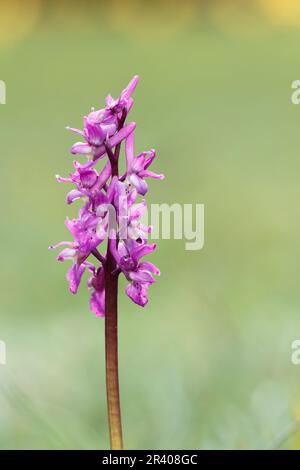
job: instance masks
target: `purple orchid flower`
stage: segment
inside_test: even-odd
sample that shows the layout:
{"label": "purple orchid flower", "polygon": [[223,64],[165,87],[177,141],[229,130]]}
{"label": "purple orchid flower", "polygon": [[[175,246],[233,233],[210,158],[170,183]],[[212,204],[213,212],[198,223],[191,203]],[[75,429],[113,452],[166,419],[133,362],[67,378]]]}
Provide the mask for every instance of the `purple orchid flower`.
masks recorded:
{"label": "purple orchid flower", "polygon": [[89,115],[84,117],[84,130],[68,127],[67,129],[78,134],[85,139],[86,143],[78,142],[73,145],[71,149],[71,154],[80,154],[90,156],[94,159],[102,158],[105,153],[105,141],[113,148],[128,136],[134,130],[134,123],[131,123],[124,127],[120,128],[120,124],[124,120],[123,115],[126,117],[133,104],[131,96],[138,82],[138,78],[136,75],[122,92],[119,98],[114,100],[109,94],[106,99],[106,107],[97,111],[93,109]]}
{"label": "purple orchid flower", "polygon": [[131,96],[137,85],[139,80],[139,78],[136,74],[131,80],[127,86],[121,93],[120,97],[118,99],[114,100],[110,94],[106,98],[106,109],[111,110],[113,114],[118,114],[120,118],[120,112],[121,114],[125,108],[127,114],[128,114],[133,105],[133,101]]}
{"label": "purple orchid flower", "polygon": [[72,189],[67,195],[67,203],[70,204],[74,201],[84,197],[89,200],[92,200],[100,194],[102,194],[100,191],[106,184],[111,175],[111,166],[109,162],[105,165],[100,174],[93,168],[97,162],[91,161],[83,165],[79,164],[76,160],[73,163],[76,171],[74,173],[70,173],[67,178],[56,175],[56,178],[59,183],[71,183],[75,184],[77,189]]}
{"label": "purple orchid flower", "polygon": [[[118,383],[117,344],[117,296],[119,275],[123,274],[128,282],[125,293],[136,304],[144,308],[148,302],[149,287],[155,282],[155,277],[160,275],[159,269],[152,263],[142,258],[155,251],[156,245],[147,242],[151,228],[143,224],[141,219],[147,210],[146,200],[139,200],[140,195],[146,195],[148,188],[145,178],[163,179],[164,175],[156,174],[148,169],[156,156],[155,149],[135,155],[134,142],[135,122],[125,123],[133,104],[132,94],[139,80],[135,75],[128,85],[117,99],[107,96],[104,108],[97,110],[93,109],[83,120],[83,129],[68,128],[82,137],[83,141],[75,143],[70,150],[73,155],[85,155],[87,159],[86,163],[73,162],[74,170],[66,177],[56,176],[58,183],[68,183],[73,186],[67,195],[67,205],[81,199],[83,204],[78,213],[78,217],[71,219],[67,218],[65,223],[74,240],[61,242],[48,248],[64,247],[57,257],[58,261],[71,261],[71,266],[67,272],[67,279],[71,293],[76,294],[85,272],[90,274],[87,284],[90,293],[90,309],[98,317],[105,317],[106,370],[108,410],[111,444],[112,449],[122,449],[122,435]],[[122,144],[125,140],[126,172],[123,176],[119,176],[119,160]],[[101,169],[95,168],[102,159],[106,159]],[[106,245],[106,252],[101,252]]]}
{"label": "purple orchid flower", "polygon": [[157,174],[153,172],[148,170],[148,168],[154,160],[156,153],[154,149],[147,152],[143,152],[135,157],[134,154],[134,133],[131,133],[126,139],[126,180],[130,185],[130,183],[136,188],[138,193],[144,196],[148,190],[148,185],[144,178],[148,177],[158,179],[164,179],[164,174]]}
{"label": "purple orchid flower", "polygon": [[87,268],[93,268],[93,264],[83,260],[86,258],[80,253],[78,244],[75,242],[64,241],[51,246],[50,245],[49,249],[55,249],[61,246],[66,246],[69,248],[66,248],[58,255],[57,260],[62,262],[66,260],[72,260],[73,262],[71,267],[68,271],[66,277],[69,283],[70,292],[76,295],[82,276]]}

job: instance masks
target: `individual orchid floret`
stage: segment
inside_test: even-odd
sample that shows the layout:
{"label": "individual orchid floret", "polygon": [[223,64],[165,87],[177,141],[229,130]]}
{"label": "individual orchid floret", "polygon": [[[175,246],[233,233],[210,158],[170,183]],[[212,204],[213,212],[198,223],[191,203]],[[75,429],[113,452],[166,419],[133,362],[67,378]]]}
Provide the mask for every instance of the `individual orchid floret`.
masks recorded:
{"label": "individual orchid floret", "polygon": [[102,240],[98,235],[98,225],[103,222],[95,213],[91,212],[85,207],[80,211],[80,217],[71,220],[67,217],[65,224],[74,238],[74,242],[61,242],[48,248],[54,249],[62,245],[67,245],[68,247],[63,250],[57,257],[58,261],[64,261],[70,259],[74,260],[79,264],[83,263],[94,249],[103,241],[105,237]]}
{"label": "individual orchid floret", "polygon": [[72,153],[76,153],[87,154],[92,153],[92,149],[98,147],[103,144],[106,139],[112,136],[116,133],[117,129],[117,124],[116,120],[114,116],[109,116],[109,118],[98,122],[92,119],[96,112],[93,112],[83,118],[84,126],[83,131],[75,128],[66,128],[80,135],[86,140],[86,143],[78,143],[73,145],[72,149]]}
{"label": "individual orchid floret", "polygon": [[86,209],[82,215],[79,218],[70,220],[71,219],[67,218],[65,223],[67,227],[71,233],[74,239],[77,244],[78,258],[79,261],[86,259],[90,254],[92,250],[98,247],[98,246],[103,240],[100,239],[97,233],[97,228],[100,221],[96,214],[87,210]]}
{"label": "individual orchid floret", "polygon": [[164,179],[164,175],[155,173],[148,170],[148,168],[154,160],[156,153],[154,149],[142,153],[135,157],[134,154],[134,134],[133,132],[127,137],[126,142],[126,177],[127,181],[133,185],[137,190],[138,194],[145,195],[148,189],[148,185],[144,178],[148,177],[158,179]]}
{"label": "individual orchid floret", "polygon": [[106,96],[106,109],[110,109],[114,113],[121,113],[125,109],[128,114],[133,104],[133,100],[132,100],[131,96],[137,85],[139,80],[139,78],[136,74],[129,83],[127,87],[123,90],[119,98],[113,99],[111,95]]}
{"label": "individual orchid floret", "polygon": [[[89,115],[84,117],[83,124],[83,130],[68,127],[69,130],[78,134],[85,139],[86,143],[80,142],[73,145],[71,149],[71,154],[80,154],[90,156],[97,159],[104,155],[105,151],[103,147],[104,143],[108,140],[110,146],[113,147],[117,145],[131,133],[133,122],[120,130],[120,124],[126,117],[132,106],[133,102],[131,96],[138,82],[138,76],[134,76],[128,85],[122,92],[119,98],[114,100],[109,94],[106,99],[106,108],[98,110],[93,109]],[[115,137],[110,140],[113,136]]]}
{"label": "individual orchid floret", "polygon": [[49,249],[55,249],[61,246],[66,246],[68,247],[61,251],[57,258],[58,261],[63,262],[70,259],[73,263],[71,267],[68,271],[66,277],[69,283],[69,286],[71,293],[76,294],[83,274],[87,268],[90,269],[94,269],[94,266],[90,262],[84,261],[84,257],[82,257],[82,253],[80,252],[78,243],[65,241],[66,242],[61,242],[55,245],[50,246]]}
{"label": "individual orchid floret", "polygon": [[122,241],[122,239],[116,247],[116,243],[112,243],[112,252],[118,266],[130,283],[127,287],[126,290],[127,295],[137,304],[143,307],[148,303],[148,287],[156,281],[153,275],[160,275],[160,271],[154,264],[147,261],[140,262],[140,259],[146,255],[151,253],[156,249],[156,244],[149,245],[145,243],[140,243],[134,240]]}

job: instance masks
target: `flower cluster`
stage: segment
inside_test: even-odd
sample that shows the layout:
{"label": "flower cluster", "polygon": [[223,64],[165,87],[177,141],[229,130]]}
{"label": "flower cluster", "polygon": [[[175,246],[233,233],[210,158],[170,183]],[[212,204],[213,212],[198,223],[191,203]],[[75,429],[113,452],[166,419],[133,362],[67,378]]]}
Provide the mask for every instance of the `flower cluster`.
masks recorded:
{"label": "flower cluster", "polygon": [[[74,171],[66,178],[56,175],[57,181],[61,183],[71,183],[73,188],[67,195],[67,203],[71,204],[76,200],[82,199],[83,204],[76,219],[71,220],[67,218],[65,223],[74,240],[61,242],[48,248],[65,247],[57,257],[58,261],[72,260],[72,265],[67,274],[70,290],[75,295],[85,270],[91,274],[87,285],[91,291],[90,304],[91,310],[98,316],[105,316],[105,274],[109,252],[114,257],[115,269],[113,275],[123,273],[127,280],[126,294],[138,305],[145,306],[148,301],[148,288],[155,280],[154,275],[161,274],[155,265],[142,259],[156,248],[156,244],[149,244],[147,238],[152,228],[142,224],[141,219],[147,207],[145,200],[137,201],[139,195],[144,196],[148,189],[146,178],[164,179],[164,175],[159,175],[149,170],[156,154],[154,149],[135,155],[134,147],[134,135],[136,124],[132,122],[125,124],[126,119],[133,104],[132,94],[138,82],[138,76],[134,76],[117,100],[107,95],[105,108],[97,110],[93,109],[83,120],[83,130],[72,128],[67,129],[81,136],[84,141],[75,143],[71,149],[71,154],[85,156],[87,160],[83,163],[73,161]],[[118,167],[121,145],[125,141],[126,173],[120,176]],[[109,238],[105,255],[99,250]],[[101,171],[96,169],[98,162],[105,159]]]}

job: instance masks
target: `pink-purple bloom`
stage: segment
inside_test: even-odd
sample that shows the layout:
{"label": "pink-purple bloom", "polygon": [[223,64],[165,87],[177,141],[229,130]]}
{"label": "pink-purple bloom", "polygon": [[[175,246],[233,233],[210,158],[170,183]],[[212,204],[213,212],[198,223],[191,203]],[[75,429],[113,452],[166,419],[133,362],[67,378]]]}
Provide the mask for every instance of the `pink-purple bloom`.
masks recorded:
{"label": "pink-purple bloom", "polygon": [[[58,261],[70,260],[72,264],[67,273],[70,291],[75,295],[85,271],[89,273],[88,287],[91,292],[90,308],[98,316],[105,316],[105,271],[109,249],[115,261],[115,276],[123,273],[128,282],[126,293],[132,301],[143,307],[148,303],[148,288],[160,273],[156,266],[143,258],[155,250],[156,245],[148,243],[148,235],[151,231],[151,227],[146,226],[140,221],[147,208],[146,201],[137,199],[149,190],[145,178],[156,178],[161,179],[165,177],[148,170],[157,154],[152,150],[135,155],[134,144],[135,123],[124,124],[133,103],[132,94],[138,82],[138,76],[135,76],[117,99],[107,96],[105,108],[97,110],[93,109],[83,120],[83,129],[67,128],[80,136],[82,141],[74,144],[71,149],[71,154],[86,157],[86,161],[82,163],[76,160],[73,162],[74,170],[66,177],[56,176],[58,183],[69,183],[74,187],[67,193],[67,203],[71,205],[74,201],[81,200],[83,204],[78,213],[78,217],[71,220],[67,218],[65,223],[74,240],[59,243],[49,248],[65,247],[57,257]],[[125,142],[126,173],[121,176],[118,173],[118,163],[122,141]],[[106,238],[109,238],[106,254],[100,252]],[[101,169],[96,168],[99,161],[106,160]]]}
{"label": "pink-purple bloom", "polygon": [[156,153],[154,149],[152,149],[149,151],[141,153],[135,157],[134,154],[134,133],[131,133],[126,140],[126,177],[129,182],[135,186],[138,193],[144,196],[149,188],[145,179],[147,177],[159,179],[163,179],[164,175],[155,173],[148,170],[148,168],[154,160]]}

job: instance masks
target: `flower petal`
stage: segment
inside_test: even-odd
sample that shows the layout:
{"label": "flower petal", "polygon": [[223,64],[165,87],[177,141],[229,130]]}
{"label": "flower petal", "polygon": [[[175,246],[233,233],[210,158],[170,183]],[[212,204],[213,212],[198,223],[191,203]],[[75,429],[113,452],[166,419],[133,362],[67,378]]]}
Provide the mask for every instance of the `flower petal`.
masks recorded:
{"label": "flower petal", "polygon": [[104,317],[105,315],[105,294],[104,290],[102,291],[95,291],[91,294],[90,303],[90,308],[93,313],[95,313],[96,316],[100,317]]}
{"label": "flower petal", "polygon": [[148,158],[146,160],[144,168],[145,170],[150,166],[154,159],[156,155],[156,153],[155,149],[151,149],[150,151],[146,152],[148,156]]}
{"label": "flower petal", "polygon": [[74,263],[70,269],[68,271],[66,276],[69,283],[69,286],[71,293],[76,294],[83,274],[86,266],[83,264],[80,265],[76,263]]}
{"label": "flower petal", "polygon": [[76,142],[71,148],[70,152],[73,154],[81,154],[86,155],[91,153],[92,152],[92,148],[89,144],[80,142]]}
{"label": "flower petal", "polygon": [[62,252],[61,251],[57,257],[57,260],[61,262],[65,261],[67,259],[74,259],[76,255],[76,249],[72,248],[66,248]]}
{"label": "flower petal", "polygon": [[134,158],[134,132],[133,132],[127,137],[125,145],[126,160],[126,164],[127,172],[129,172],[131,168]]}
{"label": "flower petal", "polygon": [[122,91],[121,96],[124,99],[129,99],[131,95],[135,89],[137,85],[139,80],[139,76],[137,75],[135,75],[131,80],[125,89]]}
{"label": "flower petal", "polygon": [[146,255],[151,253],[155,250],[157,245],[155,243],[153,244],[143,244],[137,247],[132,254],[132,258],[136,261],[138,261],[141,257],[146,256]]}
{"label": "flower petal", "polygon": [[128,297],[135,303],[143,307],[148,303],[148,284],[144,283],[144,284],[133,282],[134,283],[130,283],[126,288],[125,291]]}
{"label": "flower petal", "polygon": [[144,170],[139,173],[141,177],[148,177],[156,179],[160,179],[161,180],[165,179],[165,176],[162,174],[157,174],[153,172],[148,170]]}
{"label": "flower petal", "polygon": [[144,200],[140,201],[142,202],[132,205],[129,209],[129,221],[130,221],[138,219],[144,214],[147,209],[146,201]]}
{"label": "flower petal", "polygon": [[139,194],[144,196],[147,193],[148,189],[148,185],[146,181],[135,173],[132,173],[129,178],[130,182],[134,185],[136,189]]}
{"label": "flower petal", "polygon": [[91,296],[90,301],[90,307],[93,312],[98,316],[103,317],[105,314],[105,283],[104,270],[102,267],[92,278],[89,282],[89,284],[94,290]]}
{"label": "flower petal", "polygon": [[101,172],[98,178],[99,189],[103,188],[107,181],[111,175],[111,165],[109,160],[108,160]]}
{"label": "flower petal", "polygon": [[120,264],[121,256],[121,249],[123,246],[124,245],[120,242],[119,241],[119,245],[117,248],[116,234],[115,230],[112,229],[109,234],[109,245],[111,252],[113,255],[117,264]]}
{"label": "flower petal", "polygon": [[84,136],[84,131],[80,130],[81,129],[74,128],[67,126],[66,129],[74,133],[78,134],[82,136]]}
{"label": "flower petal", "polygon": [[71,178],[68,178],[62,177],[59,175],[55,175],[55,177],[57,181],[57,182],[62,183],[68,182],[72,182]]}
{"label": "flower petal", "polygon": [[75,189],[73,190],[71,190],[67,195],[67,200],[66,198],[67,204],[72,204],[74,200],[78,200],[79,199],[83,196],[82,192]]}
{"label": "flower petal", "polygon": [[129,98],[127,102],[126,111],[127,109],[127,114],[129,113],[133,105],[133,103],[134,103],[132,98]]}
{"label": "flower petal", "polygon": [[67,246],[74,247],[74,242],[66,241],[62,241],[54,245],[50,245],[48,248],[50,250],[56,249],[57,248],[61,246]]}
{"label": "flower petal", "polygon": [[156,281],[155,280],[152,275],[148,270],[142,270],[138,268],[137,271],[131,271],[129,275],[129,278],[134,281],[141,283],[145,283],[146,282],[151,284]]}
{"label": "flower petal", "polygon": [[152,263],[148,261],[144,261],[139,264],[139,269],[151,271],[154,274],[158,276],[160,276],[160,270]]}
{"label": "flower petal", "polygon": [[86,136],[86,138],[90,145],[96,146],[101,145],[104,141],[105,139],[107,134],[101,125],[92,122],[86,117],[84,120],[84,124]]}

